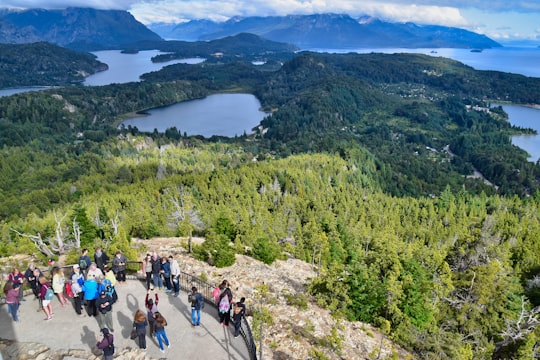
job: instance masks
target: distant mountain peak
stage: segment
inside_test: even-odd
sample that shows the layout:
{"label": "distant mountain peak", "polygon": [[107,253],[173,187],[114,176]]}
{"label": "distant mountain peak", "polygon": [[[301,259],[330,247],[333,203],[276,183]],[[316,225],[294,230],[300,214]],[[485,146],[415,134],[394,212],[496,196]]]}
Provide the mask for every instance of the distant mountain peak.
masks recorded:
{"label": "distant mountain peak", "polygon": [[166,33],[160,33],[160,29],[155,28],[156,32],[167,38],[190,41],[199,40],[210,40],[247,32],[253,33],[270,40],[293,44],[301,48],[360,48],[364,47],[377,48],[394,47],[417,48],[436,48],[440,47],[461,48],[488,48],[502,46],[485,36],[462,29],[433,25],[419,25],[412,23],[395,23],[387,22],[371,16],[364,16],[354,19],[347,14],[329,13],[320,14],[255,17],[245,17],[235,16],[224,22],[212,22],[196,20],[177,25]]}

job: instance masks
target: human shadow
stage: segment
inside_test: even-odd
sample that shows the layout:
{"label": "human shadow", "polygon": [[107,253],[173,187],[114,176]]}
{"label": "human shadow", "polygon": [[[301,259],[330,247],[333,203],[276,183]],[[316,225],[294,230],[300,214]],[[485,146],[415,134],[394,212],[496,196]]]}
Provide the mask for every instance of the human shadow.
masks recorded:
{"label": "human shadow", "polygon": [[100,355],[100,353],[96,347],[97,341],[97,336],[95,332],[91,330],[90,330],[88,326],[84,325],[81,330],[82,331],[80,335],[81,341],[81,343],[87,345],[90,351],[95,355]]}

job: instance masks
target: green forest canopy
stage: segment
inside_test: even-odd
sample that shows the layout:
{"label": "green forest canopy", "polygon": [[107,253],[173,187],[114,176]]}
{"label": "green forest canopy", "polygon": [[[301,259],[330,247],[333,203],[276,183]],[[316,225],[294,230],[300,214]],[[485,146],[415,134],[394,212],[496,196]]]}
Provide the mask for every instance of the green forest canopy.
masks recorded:
{"label": "green forest canopy", "polygon": [[[515,75],[475,71],[457,62],[417,55],[325,55],[305,53],[284,64],[279,71],[261,71],[247,63],[236,62],[219,65],[175,65],[145,76],[145,82],[92,88],[69,87],[36,93],[27,93],[0,99],[0,183],[1,255],[22,251],[38,252],[32,242],[38,234],[51,248],[58,245],[55,229],[64,229],[63,250],[75,257],[74,244],[91,247],[99,243],[135,256],[129,245],[131,237],[203,235],[208,241],[193,250],[197,256],[221,267],[234,262],[234,253],[245,253],[269,263],[277,258],[293,256],[316,265],[321,275],[310,283],[310,293],[338,316],[372,323],[422,358],[516,358],[533,355],[539,333],[535,323],[517,322],[518,318],[535,319],[539,303],[537,281],[540,226],[539,218],[538,165],[526,162],[526,154],[511,145],[508,136],[519,131],[509,125],[502,110],[467,111],[466,105],[488,106],[488,99],[538,103],[539,80]],[[123,114],[200,97],[219,91],[241,91],[252,91],[273,114],[262,123],[266,131],[249,137],[201,139],[183,136],[180,129],[170,129],[164,134],[142,134],[135,128],[117,130],[115,125]],[[475,167],[499,188],[465,177]],[[72,231],[75,223],[84,234],[78,240]],[[448,144],[455,156],[441,150]]]}

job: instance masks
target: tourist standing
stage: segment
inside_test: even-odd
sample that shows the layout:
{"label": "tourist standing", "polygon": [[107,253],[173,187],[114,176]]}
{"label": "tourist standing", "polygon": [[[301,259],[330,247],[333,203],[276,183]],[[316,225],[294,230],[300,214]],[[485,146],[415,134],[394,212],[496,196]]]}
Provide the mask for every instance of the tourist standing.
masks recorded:
{"label": "tourist standing", "polygon": [[114,350],[114,338],[112,334],[110,334],[109,329],[105,328],[104,327],[101,331],[103,335],[103,338],[100,342],[99,338],[96,338],[97,342],[96,347],[101,350],[103,350],[103,360],[113,360],[115,348]]}
{"label": "tourist standing", "polygon": [[174,295],[176,297],[178,297],[180,289],[180,278],[181,272],[180,267],[177,260],[172,257],[174,256],[170,255],[169,258],[169,262],[171,265],[171,279],[173,287]]}
{"label": "tourist standing", "polygon": [[114,257],[112,262],[113,266],[112,268],[114,273],[116,274],[116,278],[120,284],[125,283],[126,279],[126,269],[127,259],[125,255],[120,251],[117,251],[117,252]]}
{"label": "tourist standing", "polygon": [[228,327],[230,320],[230,306],[232,302],[233,297],[232,292],[229,287],[229,284],[227,280],[224,280],[221,285],[220,288],[222,287],[223,289],[220,295],[218,305],[219,314],[220,322],[224,327]]}
{"label": "tourist standing", "polygon": [[154,287],[156,287],[160,290],[162,290],[163,286],[163,284],[161,276],[162,269],[161,268],[161,260],[160,258],[154,250],[151,260],[152,268],[152,275],[153,279]]}
{"label": "tourist standing", "polygon": [[82,289],[84,293],[84,299],[86,303],[88,315],[96,317],[97,313],[96,301],[99,294],[98,291],[98,285],[97,280],[93,277],[88,277],[84,282]]}
{"label": "tourist standing", "polygon": [[112,309],[113,299],[105,290],[101,290],[99,297],[96,300],[96,306],[98,310],[97,319],[100,328],[108,328],[110,332],[114,332],[113,323],[112,313]]}
{"label": "tourist standing", "polygon": [[152,256],[151,254],[147,254],[145,258],[142,262],[142,272],[144,276],[145,274],[146,284],[147,290],[149,290],[151,286],[152,280],[152,261],[151,263]]}
{"label": "tourist standing", "polygon": [[191,303],[191,310],[192,326],[200,326],[201,313],[201,309],[204,308],[204,297],[198,291],[196,287],[192,287],[190,294],[188,295],[188,299]]}
{"label": "tourist standing", "polygon": [[157,337],[159,344],[160,350],[163,354],[165,352],[164,349],[163,342],[165,342],[165,345],[169,348],[170,348],[170,344],[165,331],[165,327],[167,323],[164,317],[158,312],[157,311],[154,315],[154,319],[155,335]]}
{"label": "tourist standing", "polygon": [[245,304],[245,297],[242,297],[239,302],[235,303],[235,306],[233,312],[233,321],[235,330],[234,335],[234,337],[238,337],[240,332],[242,318],[245,314],[246,307]]}
{"label": "tourist standing", "polygon": [[74,305],[76,313],[81,316],[85,316],[82,312],[83,308],[83,300],[84,294],[82,290],[84,283],[84,276],[80,269],[80,265],[76,263],[73,267],[73,271],[71,275],[71,283],[72,291],[74,295],[73,297],[74,301]]}
{"label": "tourist standing", "polygon": [[138,336],[138,340],[139,348],[142,349],[146,349],[146,329],[149,323],[148,322],[147,317],[142,310],[137,310],[134,317],[133,327],[134,327]]}
{"label": "tourist standing", "polygon": [[38,281],[40,285],[40,297],[43,309],[45,313],[46,317],[44,320],[51,320],[53,312],[52,301],[54,294],[50,284],[44,276],[40,276]]}
{"label": "tourist standing", "polygon": [[23,289],[20,285],[15,287],[12,281],[8,280],[4,286],[4,292],[6,304],[8,305],[8,312],[12,317],[14,322],[19,322],[18,314],[19,304],[19,292]]}
{"label": "tourist standing", "polygon": [[36,268],[34,264],[30,264],[27,270],[25,271],[24,276],[27,282],[30,286],[35,297],[35,298],[39,298],[38,278],[41,273],[40,273],[38,269],[38,276],[36,276],[34,272],[35,272]]}
{"label": "tourist standing", "polygon": [[94,261],[98,269],[99,268],[102,272],[103,274],[104,270],[104,265],[108,264],[110,259],[109,259],[108,255],[104,252],[103,251],[101,247],[97,247],[94,256]]}
{"label": "tourist standing", "polygon": [[83,273],[87,271],[91,263],[91,260],[88,254],[88,249],[84,248],[86,249],[83,249],[81,255],[78,260],[78,264],[80,268],[80,269]]}
{"label": "tourist standing", "polygon": [[104,276],[103,273],[103,271],[98,267],[96,263],[92,262],[86,274],[86,279],[94,279],[96,280]]}
{"label": "tourist standing", "polygon": [[165,292],[169,294],[172,290],[171,281],[171,271],[170,264],[168,261],[167,257],[163,256],[161,260],[161,270],[165,286]]}
{"label": "tourist standing", "polygon": [[68,302],[64,295],[64,291],[65,279],[62,269],[56,266],[53,268],[52,287],[54,292],[57,296],[59,301],[64,308]]}
{"label": "tourist standing", "polygon": [[22,302],[23,300],[23,291],[24,275],[18,268],[14,268],[12,272],[8,275],[8,280],[12,282],[14,288],[19,288],[20,286],[20,289],[18,293],[19,305],[21,300]]}

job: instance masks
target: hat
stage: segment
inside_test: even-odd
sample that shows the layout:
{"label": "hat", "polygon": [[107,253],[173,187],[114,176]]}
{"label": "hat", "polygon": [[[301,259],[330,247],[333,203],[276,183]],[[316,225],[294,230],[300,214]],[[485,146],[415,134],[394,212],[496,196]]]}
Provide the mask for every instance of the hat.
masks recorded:
{"label": "hat", "polygon": [[77,264],[74,264],[73,267],[73,269],[78,269],[81,267]]}
{"label": "hat", "polygon": [[100,295],[101,296],[106,295],[106,291],[105,290],[101,290]]}
{"label": "hat", "polygon": [[101,329],[101,331],[104,335],[108,335],[109,334],[109,330],[108,328],[105,328]]}

